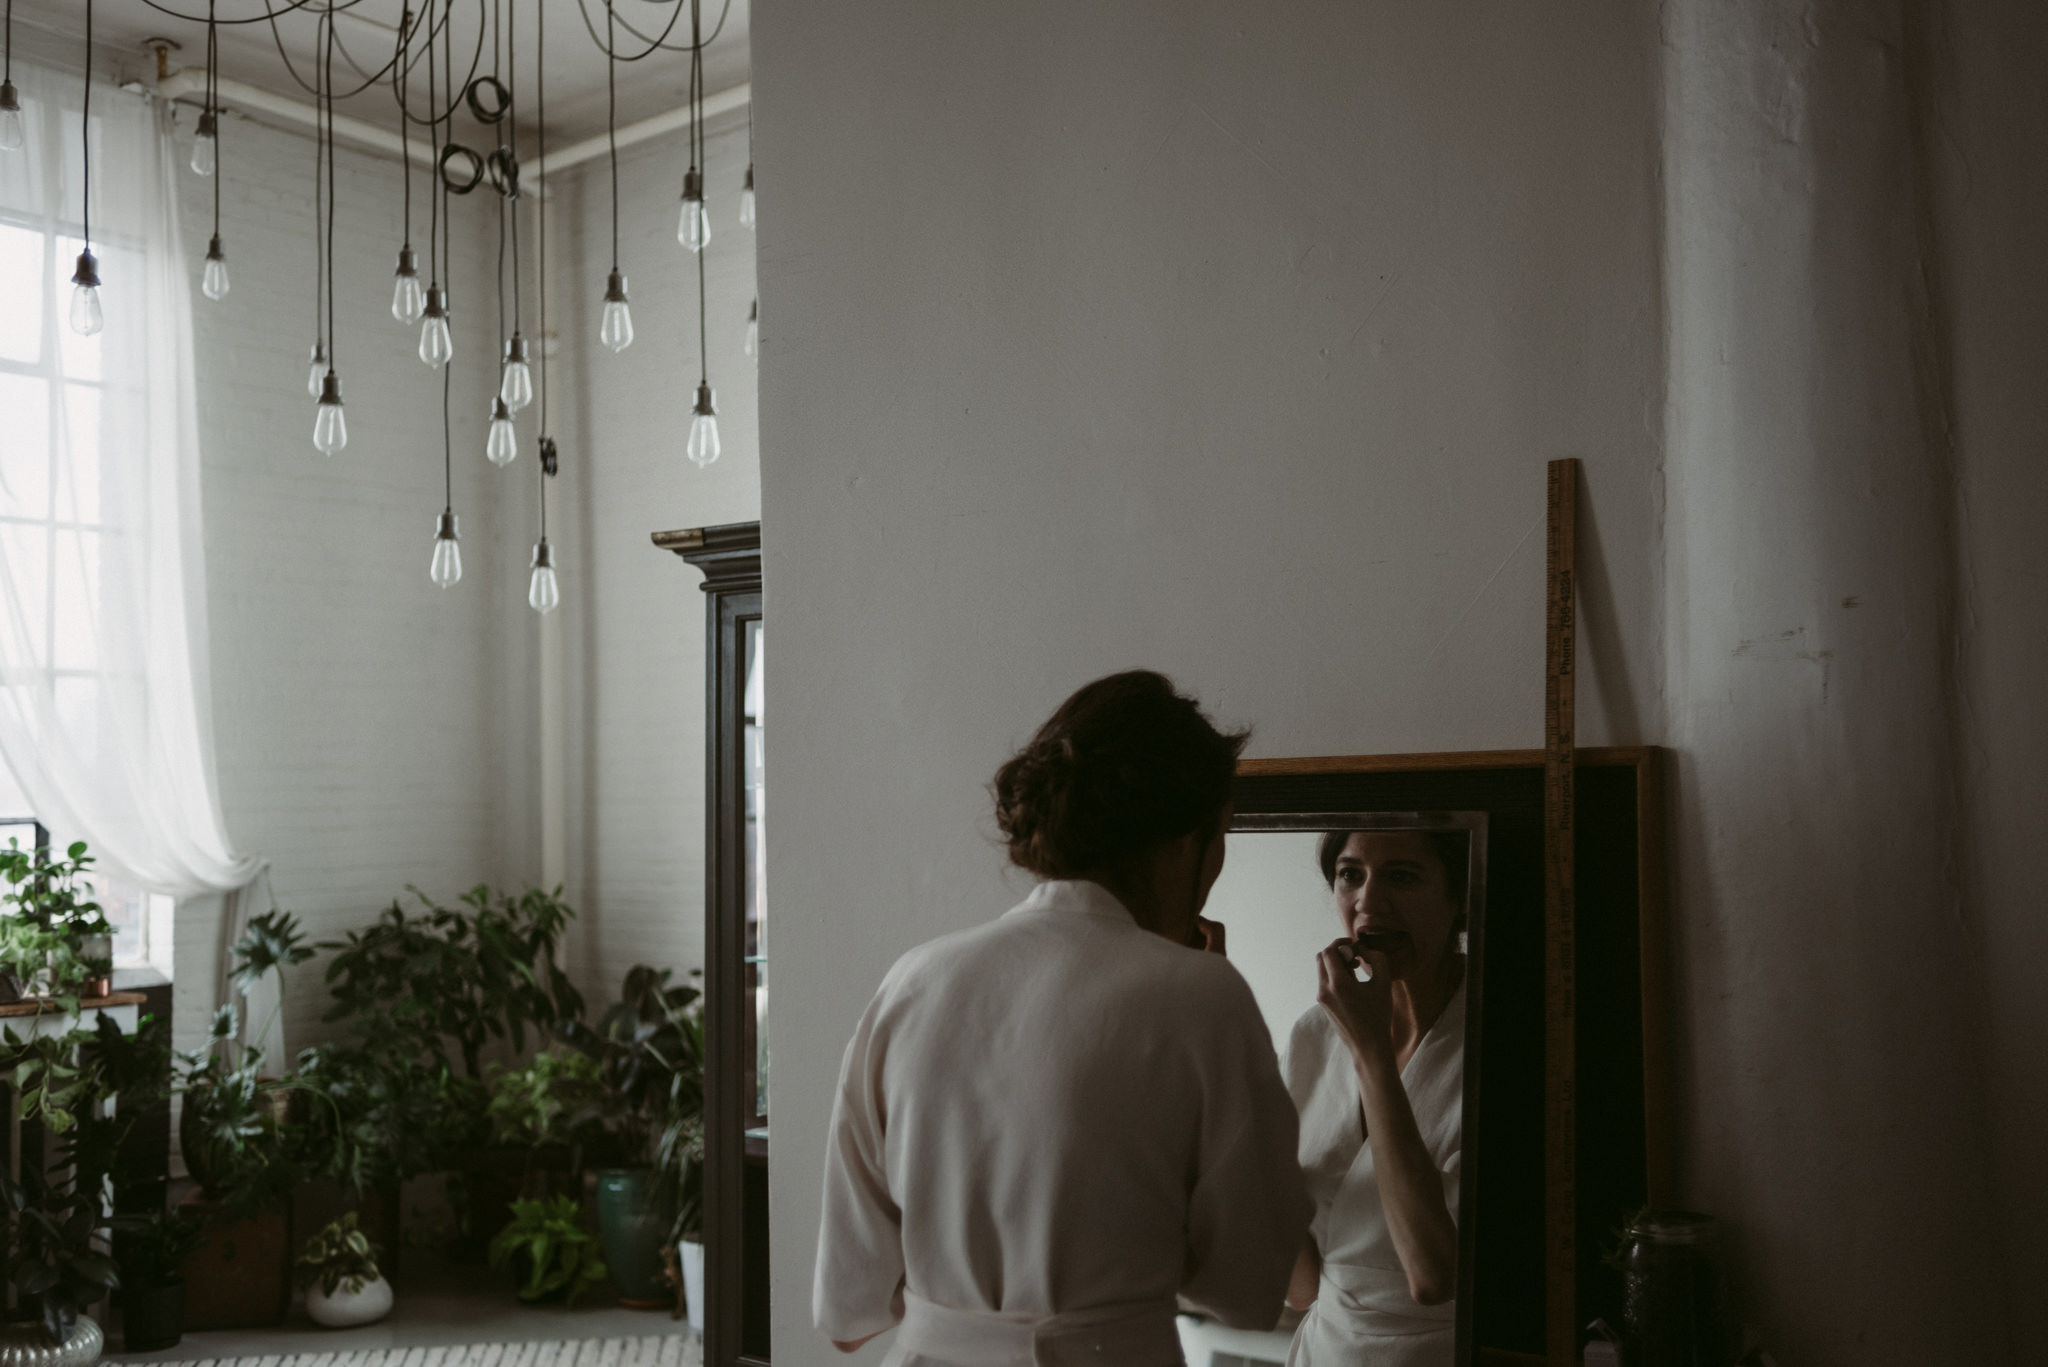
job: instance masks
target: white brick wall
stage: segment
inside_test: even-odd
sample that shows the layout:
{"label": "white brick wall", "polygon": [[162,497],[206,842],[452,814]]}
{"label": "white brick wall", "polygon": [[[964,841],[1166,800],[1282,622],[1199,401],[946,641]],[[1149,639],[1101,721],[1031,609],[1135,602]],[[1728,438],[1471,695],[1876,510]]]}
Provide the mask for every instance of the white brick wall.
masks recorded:
{"label": "white brick wall", "polygon": [[[350,446],[331,462],[313,451],[304,362],[313,336],[312,140],[230,115],[222,133],[222,233],[235,287],[218,305],[194,293],[216,716],[223,808],[237,846],[271,858],[278,898],[322,938],[364,923],[411,882],[442,898],[480,881],[515,887],[540,880],[539,621],[524,603],[535,512],[537,407],[522,415],[520,459],[498,472],[482,456],[496,318],[489,282],[498,239],[485,196],[456,199],[454,464],[465,578],[444,594],[426,578],[435,515],[441,507],[440,389],[387,309],[401,226],[396,161],[344,148],[337,163],[337,358],[348,408]],[[550,225],[560,348],[551,366],[563,472],[550,492],[566,670],[568,896],[584,917],[570,953],[586,992],[601,1001],[633,961],[695,968],[701,957],[703,606],[696,573],[648,543],[652,530],[752,519],[760,514],[753,364],[740,351],[753,277],[753,235],[736,224],[737,193],[747,156],[743,123],[711,139],[711,348],[725,454],[702,472],[680,454],[697,367],[695,263],[674,239],[682,141],[633,149],[621,158],[622,264],[629,274],[638,339],[616,357],[594,338],[609,252],[609,195],[604,162],[561,177]],[[220,907],[210,899],[181,907],[177,936],[178,1034],[190,1042],[216,1001]],[[290,985],[289,1047],[319,1038],[324,992],[305,970]],[[196,274],[210,229],[210,185],[183,180],[185,244]],[[415,172],[413,237],[425,270],[426,175]],[[538,335],[534,298],[527,295],[526,331]]]}

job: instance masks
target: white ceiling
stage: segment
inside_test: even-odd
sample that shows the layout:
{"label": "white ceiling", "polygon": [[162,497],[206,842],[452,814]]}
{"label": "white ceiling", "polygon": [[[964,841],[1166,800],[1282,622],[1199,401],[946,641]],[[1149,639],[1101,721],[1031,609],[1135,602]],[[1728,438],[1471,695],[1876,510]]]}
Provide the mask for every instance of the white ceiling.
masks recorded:
{"label": "white ceiling", "polygon": [[[608,64],[589,26],[602,38],[606,19],[605,0],[545,0],[548,137],[566,142],[604,131]],[[300,77],[313,81],[316,31],[325,0],[263,20],[266,8],[283,12],[291,0],[215,0],[222,76],[310,102],[277,50],[280,42]],[[154,65],[144,41],[161,35],[181,43],[170,68],[204,66],[206,0],[94,0],[95,48],[138,77]],[[344,92],[364,82],[342,54],[373,73],[388,64],[406,4],[423,9],[428,0],[337,0],[335,85]],[[436,14],[453,2],[456,66],[465,73],[477,48],[481,22],[498,9],[516,35],[521,127],[530,126],[535,112],[535,26],[543,0],[432,0]],[[688,52],[657,51],[644,59],[616,65],[617,119],[622,126],[685,104],[690,66]],[[82,40],[85,0],[14,0],[17,51],[51,53]],[[704,51],[706,91],[717,92],[748,80],[749,0],[730,0],[723,28]],[[648,49],[625,26],[656,36],[675,18],[668,43],[688,47],[690,0],[615,0],[619,52],[631,55]],[[396,130],[396,111],[387,80],[337,104],[338,111]],[[704,34],[710,36],[728,0],[699,0]],[[414,107],[426,105],[424,62],[414,68]],[[485,37],[481,70],[492,70],[489,37]]]}

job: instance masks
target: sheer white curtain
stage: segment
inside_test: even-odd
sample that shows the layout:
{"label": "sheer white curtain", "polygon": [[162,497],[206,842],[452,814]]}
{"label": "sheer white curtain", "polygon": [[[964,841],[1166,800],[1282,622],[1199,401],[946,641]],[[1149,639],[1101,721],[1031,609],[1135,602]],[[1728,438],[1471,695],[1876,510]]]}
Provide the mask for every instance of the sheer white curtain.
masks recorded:
{"label": "sheer white curtain", "polygon": [[91,245],[100,262],[105,330],[84,338],[69,328],[70,279],[81,243],[81,87],[77,77],[15,64],[29,135],[25,151],[0,152],[0,750],[46,826],[87,839],[110,874],[153,891],[178,896],[229,892],[229,931],[269,905],[266,864],[236,851],[225,831],[215,777],[188,274],[199,267],[181,245],[170,110],[145,97],[96,84],[91,103]]}

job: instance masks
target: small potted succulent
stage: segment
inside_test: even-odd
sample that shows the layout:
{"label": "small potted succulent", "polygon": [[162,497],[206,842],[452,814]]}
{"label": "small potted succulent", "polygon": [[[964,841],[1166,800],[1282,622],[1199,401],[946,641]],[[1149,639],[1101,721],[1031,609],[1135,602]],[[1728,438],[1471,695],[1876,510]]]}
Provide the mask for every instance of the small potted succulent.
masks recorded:
{"label": "small potted succulent", "polygon": [[356,1212],[347,1212],[307,1240],[296,1263],[306,1287],[306,1311],[316,1323],[336,1329],[373,1323],[389,1313],[394,1302],[391,1284],[381,1275],[377,1260],[378,1249],[358,1227]]}

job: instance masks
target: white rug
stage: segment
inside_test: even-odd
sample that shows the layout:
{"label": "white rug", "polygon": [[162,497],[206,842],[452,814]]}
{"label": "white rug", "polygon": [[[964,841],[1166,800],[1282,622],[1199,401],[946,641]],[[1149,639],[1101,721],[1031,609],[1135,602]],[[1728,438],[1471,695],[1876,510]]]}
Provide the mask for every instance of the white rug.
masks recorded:
{"label": "white rug", "polygon": [[179,1367],[701,1367],[700,1343],[684,1331],[672,1334],[599,1339],[489,1343],[187,1360]]}

